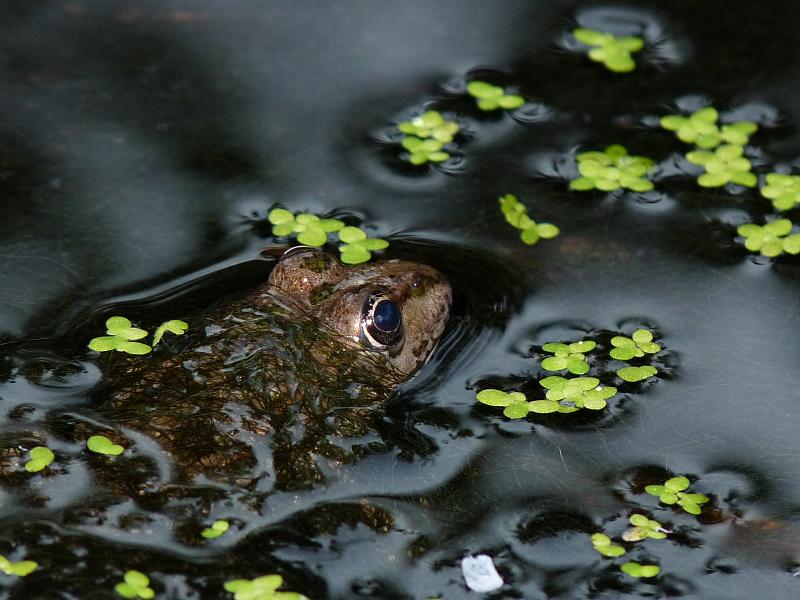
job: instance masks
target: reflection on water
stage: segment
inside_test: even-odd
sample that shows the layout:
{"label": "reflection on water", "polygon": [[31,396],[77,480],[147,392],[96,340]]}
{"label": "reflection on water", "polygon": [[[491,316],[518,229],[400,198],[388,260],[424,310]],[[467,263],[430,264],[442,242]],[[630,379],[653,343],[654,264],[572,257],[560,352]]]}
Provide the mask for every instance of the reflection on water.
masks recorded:
{"label": "reflection on water", "polygon": [[[106,598],[128,568],[148,573],[159,598],[223,597],[224,581],[276,573],[311,598],[459,598],[466,595],[460,560],[468,554],[489,554],[506,583],[498,597],[535,599],[687,596],[693,598],[796,597],[800,551],[797,541],[800,491],[796,361],[798,260],[753,258],[734,240],[736,225],[769,217],[773,208],[757,192],[698,189],[681,144],[658,128],[657,117],[715,104],[728,120],[754,120],[761,126],[748,149],[756,173],[792,168],[800,155],[796,79],[798,14],[793,3],[646,2],[634,8],[508,0],[498,3],[408,3],[388,8],[361,1],[300,11],[292,3],[172,6],[89,1],[10,4],[2,28],[0,120],[0,426],[0,554],[12,560],[35,559],[40,567],[24,579],[0,574],[0,598]],[[153,437],[130,425],[154,407],[140,397],[115,418],[108,411],[108,380],[84,345],[119,310],[147,325],[180,315],[190,322],[263,283],[273,263],[259,252],[274,243],[262,219],[275,202],[294,210],[355,216],[393,243],[385,255],[428,263],[448,275],[455,297],[451,322],[431,360],[418,376],[400,386],[360,430],[341,430],[328,448],[306,448],[320,474],[296,488],[266,477],[276,460],[303,471],[292,453],[277,459],[267,450],[229,479],[186,475]],[[601,415],[544,415],[513,421],[475,402],[475,391],[489,385],[537,393],[542,343],[591,337],[606,349],[612,333],[652,328],[665,348],[656,381],[628,385]],[[657,160],[656,190],[643,195],[569,192],[575,153],[612,143]],[[462,130],[453,159],[437,167],[410,168],[398,155],[391,125],[425,109],[456,115]],[[653,580],[634,580],[591,548],[590,535],[600,530],[619,540],[632,512],[647,514],[672,531],[669,538],[628,545],[630,560],[658,563],[663,573]],[[566,34],[576,24],[646,39],[635,73],[620,77],[587,60]],[[513,192],[537,221],[558,224],[562,235],[529,248],[503,220],[495,198]],[[517,88],[530,102],[514,113],[482,113],[462,91],[472,78]],[[661,503],[643,490],[680,473],[711,499],[699,517]],[[121,458],[90,454],[83,446],[82,428],[122,432],[131,445]],[[24,470],[30,447],[51,447],[57,460],[38,475]],[[210,542],[199,533],[217,519],[230,521],[230,531]]]}

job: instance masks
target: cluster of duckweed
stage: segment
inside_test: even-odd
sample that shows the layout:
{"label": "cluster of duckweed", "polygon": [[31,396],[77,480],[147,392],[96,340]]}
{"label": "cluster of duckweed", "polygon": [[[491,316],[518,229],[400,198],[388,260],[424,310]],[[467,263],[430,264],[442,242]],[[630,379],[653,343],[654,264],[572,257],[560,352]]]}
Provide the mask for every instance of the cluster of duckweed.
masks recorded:
{"label": "cluster of duckweed", "polygon": [[[645,486],[645,491],[649,494],[658,497],[662,504],[680,506],[685,512],[696,516],[702,512],[701,506],[709,501],[708,496],[698,493],[684,493],[690,485],[689,479],[683,476],[676,476],[668,479],[662,484]],[[628,515],[628,527],[620,536],[622,541],[630,545],[649,539],[660,540],[666,539],[673,532],[657,520],[639,512],[634,512]],[[598,532],[591,535],[591,543],[594,550],[605,557],[615,559],[625,556],[628,551],[624,545],[615,542],[610,536],[603,532]],[[658,576],[662,569],[657,565],[640,563],[633,561],[627,561],[619,565],[620,570],[627,575],[638,578],[649,578]]]}
{"label": "cluster of duckweed", "polygon": [[227,520],[217,520],[209,527],[204,529],[201,533],[201,537],[208,539],[214,539],[219,537],[225,533],[229,529],[230,525]]}
{"label": "cluster of duckweed", "polygon": [[641,50],[644,46],[643,38],[636,36],[624,36],[618,37],[611,33],[584,28],[577,28],[572,31],[573,37],[579,42],[589,47],[588,56],[592,61],[601,63],[608,69],[614,72],[623,73],[633,71],[637,66],[631,54]]}
{"label": "cluster of duckweed", "polygon": [[450,158],[450,154],[444,149],[445,145],[451,143],[460,130],[458,121],[446,119],[439,111],[429,110],[409,120],[398,123],[397,128],[403,135],[401,142],[402,147],[408,151],[408,161],[414,165],[421,165],[427,162],[443,162]]}
{"label": "cluster of duckweed", "polygon": [[188,324],[180,320],[173,320],[167,321],[158,326],[153,336],[152,346],[135,340],[143,339],[149,335],[147,331],[137,327],[133,327],[130,320],[121,316],[113,316],[106,320],[106,336],[95,337],[89,341],[88,348],[100,352],[117,351],[135,355],[142,355],[150,353],[154,347],[158,344],[167,331],[177,335],[183,335],[188,328]]}
{"label": "cluster of duckweed", "polygon": [[252,580],[240,579],[229,581],[224,584],[225,590],[235,595],[233,600],[308,600],[305,596],[297,592],[277,591],[283,584],[283,578],[275,574],[258,577]]}
{"label": "cluster of duckweed", "polygon": [[582,340],[577,342],[566,344],[558,342],[547,343],[542,346],[543,351],[555,355],[547,358],[541,361],[541,368],[546,371],[557,371],[566,370],[575,375],[582,375],[586,373],[590,370],[590,366],[586,361],[586,353],[591,351],[597,346],[596,342],[589,340]]}
{"label": "cluster of duckweed", "polygon": [[686,158],[689,162],[704,167],[705,172],[698,177],[697,181],[700,186],[709,188],[716,187],[721,187],[729,183],[751,188],[756,186],[758,180],[755,174],[751,172],[752,163],[742,155],[744,150],[743,146],[731,144],[719,145],[715,150],[694,150],[687,153]]}
{"label": "cluster of duckweed", "polygon": [[526,207],[521,203],[517,199],[513,194],[507,194],[499,198],[499,202],[501,210],[505,217],[507,222],[520,231],[520,238],[525,244],[532,245],[536,243],[541,239],[551,239],[557,236],[560,232],[558,227],[549,223],[537,223],[528,216]]}
{"label": "cluster of duckweed", "polygon": [[655,162],[648,158],[640,156],[631,156],[623,145],[614,144],[607,147],[602,151],[589,151],[577,155],[578,171],[580,176],[570,181],[570,188],[579,191],[586,191],[596,189],[607,192],[625,189],[637,192],[644,192],[652,190],[654,185],[646,176],[655,168]]}
{"label": "cluster of duckweed", "polygon": [[761,226],[753,223],[743,224],[737,228],[738,235],[744,238],[744,245],[749,251],[758,252],[765,257],[774,258],[785,253],[795,255],[800,253],[800,233],[791,233],[794,225],[789,219],[777,219]]}
{"label": "cluster of duckweed", "polygon": [[[524,393],[517,391],[508,392],[494,388],[486,388],[476,394],[477,401],[485,405],[503,408],[503,415],[510,419],[522,419],[532,412],[540,414],[555,413],[572,413],[582,409],[597,411],[606,408],[608,401],[619,392],[616,386],[602,383],[600,377],[607,378],[610,372],[598,370],[598,377],[584,376],[592,369],[587,356],[599,349],[595,340],[579,340],[574,342],[548,342],[541,346],[542,353],[552,354],[539,361],[542,371],[561,372],[577,376],[550,375],[539,380],[539,384],[545,391],[544,399],[529,400]],[[662,351],[662,347],[653,341],[653,333],[646,329],[636,329],[630,337],[622,335],[614,335],[610,341],[611,348],[606,359],[625,362],[642,359],[649,360]],[[629,364],[613,371],[622,381],[632,383],[643,381],[658,374],[658,369],[651,364]]]}
{"label": "cluster of duckweed", "polygon": [[123,581],[115,585],[115,590],[117,594],[125,598],[130,599],[139,598],[143,600],[148,600],[154,598],[155,594],[154,590],[149,587],[150,581],[147,575],[136,570],[129,570],[124,574]]}
{"label": "cluster of duckweed", "polygon": [[685,512],[695,515],[701,514],[701,505],[707,503],[709,500],[708,496],[698,493],[685,493],[684,491],[689,487],[690,483],[689,479],[683,476],[679,476],[670,478],[660,485],[649,485],[645,487],[646,493],[659,497],[660,502],[669,505],[679,505]]}
{"label": "cluster of duckweed", "polygon": [[660,118],[660,126],[669,131],[673,131],[681,141],[695,145],[699,148],[708,150],[715,148],[721,144],[744,146],[749,143],[749,139],[758,129],[757,123],[749,121],[741,121],[725,124],[718,126],[719,113],[714,107],[704,107],[688,115],[667,115]]}
{"label": "cluster of duckweed", "polygon": [[[667,529],[659,522],[639,513],[634,513],[629,516],[628,522],[631,526],[621,536],[623,541],[630,543],[636,543],[649,538],[656,539],[665,539],[671,531]],[[590,536],[593,549],[607,558],[615,559],[627,555],[626,547],[618,544],[614,544],[612,539],[604,533],[598,532]],[[650,578],[659,575],[661,571],[659,565],[643,564],[632,561],[627,561],[620,565],[620,570],[628,575],[638,578]]]}
{"label": "cluster of duckweed", "polygon": [[467,90],[468,94],[476,99],[476,103],[479,109],[485,111],[493,111],[498,109],[509,110],[513,110],[519,108],[525,104],[525,99],[521,96],[517,94],[508,94],[503,87],[493,85],[484,81],[472,80],[467,85]]}
{"label": "cluster of duckweed", "polygon": [[322,219],[315,215],[308,213],[302,213],[294,214],[283,208],[273,208],[268,215],[268,219],[272,226],[272,234],[277,237],[288,237],[295,234],[298,242],[305,245],[315,247],[321,247],[328,242],[329,234],[336,234],[339,242],[340,259],[347,264],[357,264],[369,261],[371,257],[371,252],[387,248],[389,244],[386,240],[378,238],[369,238],[364,230],[358,227],[348,226],[340,219]]}
{"label": "cluster of duckweed", "polygon": [[760,192],[762,196],[772,201],[773,206],[779,211],[787,211],[797,206],[800,202],[800,176],[796,175],[777,173],[768,173],[765,177],[765,184],[761,187]]}

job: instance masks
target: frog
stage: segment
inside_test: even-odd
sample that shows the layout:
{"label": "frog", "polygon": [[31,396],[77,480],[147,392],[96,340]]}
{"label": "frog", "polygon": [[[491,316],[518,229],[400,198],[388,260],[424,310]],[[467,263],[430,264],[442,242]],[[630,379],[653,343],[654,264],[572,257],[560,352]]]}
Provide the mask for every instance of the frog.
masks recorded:
{"label": "frog", "polygon": [[325,480],[330,468],[356,460],[366,449],[357,441],[374,431],[372,423],[396,387],[410,379],[426,364],[446,328],[453,299],[451,284],[436,268],[406,260],[388,259],[348,266],[326,251],[297,246],[286,251],[274,265],[264,285],[192,321],[189,330],[171,350],[133,357],[112,356],[104,368],[104,384],[97,394],[97,420],[79,427],[81,437],[100,433],[123,445],[154,442],[170,457],[177,478],[235,482],[246,486],[267,476],[278,490],[305,489]]}

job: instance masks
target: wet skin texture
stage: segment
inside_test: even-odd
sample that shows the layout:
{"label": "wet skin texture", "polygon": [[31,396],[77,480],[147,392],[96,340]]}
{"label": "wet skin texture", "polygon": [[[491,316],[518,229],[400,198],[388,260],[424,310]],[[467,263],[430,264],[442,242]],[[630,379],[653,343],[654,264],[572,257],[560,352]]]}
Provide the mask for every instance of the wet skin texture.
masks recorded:
{"label": "wet skin texture", "polygon": [[101,432],[124,444],[138,432],[149,436],[170,454],[176,470],[168,479],[202,476],[246,485],[267,476],[279,490],[305,488],[325,479],[325,468],[355,459],[362,450],[352,439],[368,434],[382,403],[397,385],[411,377],[425,363],[446,326],[451,302],[451,288],[443,276],[432,267],[394,259],[350,267],[325,252],[303,248],[288,251],[275,266],[265,286],[192,324],[182,346],[166,358],[110,356],[105,368],[107,385],[98,394],[98,412],[114,432],[83,424],[76,429],[79,437]]}

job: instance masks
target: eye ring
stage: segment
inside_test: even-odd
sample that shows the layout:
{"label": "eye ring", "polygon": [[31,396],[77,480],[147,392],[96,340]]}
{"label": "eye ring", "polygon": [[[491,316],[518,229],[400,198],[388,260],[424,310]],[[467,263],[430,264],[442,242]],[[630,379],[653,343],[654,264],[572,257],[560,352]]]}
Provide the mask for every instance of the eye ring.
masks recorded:
{"label": "eye ring", "polygon": [[396,303],[384,294],[374,293],[367,297],[362,310],[361,331],[363,341],[376,350],[384,350],[398,345],[404,340],[404,331],[401,312]]}

